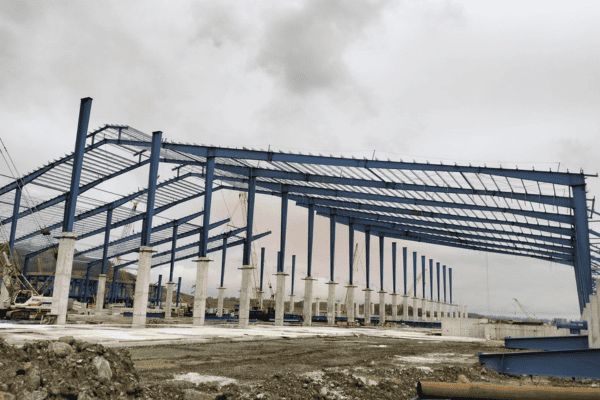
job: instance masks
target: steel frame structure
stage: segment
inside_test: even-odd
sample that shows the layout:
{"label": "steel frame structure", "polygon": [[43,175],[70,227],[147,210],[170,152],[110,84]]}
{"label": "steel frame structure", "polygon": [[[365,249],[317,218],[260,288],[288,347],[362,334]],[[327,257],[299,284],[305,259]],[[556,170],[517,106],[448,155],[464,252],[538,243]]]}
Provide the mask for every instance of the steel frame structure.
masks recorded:
{"label": "steel frame structure", "polygon": [[[153,259],[153,266],[195,256],[206,256],[210,240],[202,228],[211,224],[210,214],[213,191],[224,189],[248,192],[248,212],[243,243],[234,240],[234,235],[220,239],[233,239],[223,245],[223,250],[239,242],[244,245],[244,263],[248,264],[252,240],[255,194],[276,196],[282,198],[281,241],[278,265],[281,272],[286,264],[287,209],[289,200],[308,209],[308,276],[312,275],[312,246],[315,213],[330,219],[331,239],[335,239],[335,224],[348,225],[352,244],[355,229],[379,237],[382,244],[385,237],[481,251],[535,258],[574,266],[580,312],[593,292],[592,272],[596,273],[600,261],[600,249],[590,244],[590,234],[600,236],[589,229],[586,190],[586,174],[578,173],[514,169],[353,158],[178,143],[163,140],[161,131],[148,135],[126,125],[107,125],[87,133],[87,120],[92,99],[83,99],[75,152],[52,162],[0,188],[0,220],[12,249],[21,243],[42,252],[58,244],[54,238],[61,232],[73,231],[80,238],[100,234],[138,220],[145,221],[141,236],[124,238],[129,250],[150,244],[171,242],[175,254],[167,253]],[[104,202],[83,197],[84,193],[102,183],[146,165],[150,164],[149,187],[112,202]],[[201,196],[205,199],[201,226],[191,224],[188,219],[153,227],[152,217],[176,205]],[[35,200],[22,193],[25,185],[44,186],[60,193],[49,200]],[[87,252],[103,263],[115,254],[118,243],[105,240],[104,246]],[[173,165],[173,177],[157,182],[158,163]],[[146,203],[147,209],[132,216],[125,203],[134,199]],[[176,241],[186,235],[200,234],[200,240],[190,247],[177,247]],[[349,284],[353,283],[352,268],[353,246],[349,248]],[[333,281],[334,265],[331,259],[330,276]],[[39,219],[44,221],[44,227],[36,226]],[[51,233],[42,236],[40,228]],[[22,207],[24,197],[28,205]]]}

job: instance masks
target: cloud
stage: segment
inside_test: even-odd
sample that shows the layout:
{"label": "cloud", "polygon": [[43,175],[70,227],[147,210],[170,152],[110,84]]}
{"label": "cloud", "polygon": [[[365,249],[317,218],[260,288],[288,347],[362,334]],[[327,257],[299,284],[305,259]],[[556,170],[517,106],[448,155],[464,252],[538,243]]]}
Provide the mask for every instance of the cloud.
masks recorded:
{"label": "cloud", "polygon": [[198,24],[196,39],[202,41],[210,41],[215,47],[220,48],[227,42],[241,43],[248,34],[247,28],[236,13],[234,7],[229,6],[225,6],[221,3],[217,4],[205,5],[195,7],[195,16],[197,19],[196,23]]}
{"label": "cloud", "polygon": [[353,83],[343,56],[345,50],[364,33],[365,28],[378,19],[380,13],[387,1],[345,1],[339,0],[327,1],[309,0],[303,7],[277,19],[265,31],[264,41],[259,52],[258,63],[267,73],[280,79],[284,87],[290,92],[300,95],[322,90],[339,88]]}

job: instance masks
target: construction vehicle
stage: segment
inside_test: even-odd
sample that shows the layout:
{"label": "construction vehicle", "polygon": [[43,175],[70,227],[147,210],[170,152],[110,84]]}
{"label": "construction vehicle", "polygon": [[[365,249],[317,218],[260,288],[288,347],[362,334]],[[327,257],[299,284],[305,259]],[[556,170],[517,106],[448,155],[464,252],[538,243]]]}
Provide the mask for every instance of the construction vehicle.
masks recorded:
{"label": "construction vehicle", "polygon": [[531,312],[524,306],[515,298],[513,298],[513,299],[519,307],[527,316],[527,323],[529,324],[533,324],[537,325],[542,324],[544,322],[539,319]]}

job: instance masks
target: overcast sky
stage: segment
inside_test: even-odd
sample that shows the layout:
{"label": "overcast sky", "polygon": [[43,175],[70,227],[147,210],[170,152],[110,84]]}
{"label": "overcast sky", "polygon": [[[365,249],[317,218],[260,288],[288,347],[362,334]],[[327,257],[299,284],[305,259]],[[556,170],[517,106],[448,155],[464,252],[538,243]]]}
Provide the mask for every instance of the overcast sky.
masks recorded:
{"label": "overcast sky", "polygon": [[[0,135],[22,174],[73,150],[80,98],[93,97],[90,129],[109,123],[126,124],[148,133],[160,129],[168,140],[221,146],[254,147],[344,155],[411,160],[514,167],[597,172],[600,119],[600,3],[596,1],[301,1],[205,1],[201,2],[111,1],[83,2],[0,1]],[[494,312],[515,313],[514,297],[540,316],[577,317],[578,308],[573,268],[530,259],[474,252],[398,241],[400,245],[454,268],[454,300],[469,304],[471,311],[486,311],[490,307]],[[272,230],[274,234],[256,244],[267,247],[268,272],[272,274],[279,234],[279,199],[259,197],[257,229]],[[306,210],[291,207],[287,255],[298,254],[296,292],[302,293],[300,277],[306,274]],[[328,220],[317,217],[316,273],[321,279],[316,292],[326,295]],[[233,249],[228,255],[227,294],[237,296],[241,252]],[[347,230],[340,226],[337,263],[340,283],[347,281]],[[216,195],[215,215],[224,216],[236,206],[237,194]],[[185,274],[184,288],[192,286],[195,274],[190,261],[179,265],[175,275]],[[209,286],[217,288],[221,255],[215,255]],[[122,188],[124,194],[145,183],[141,173]],[[588,196],[594,197],[600,188],[598,178],[588,178]],[[391,241],[387,241],[387,270],[390,277]],[[199,201],[186,205],[188,213],[201,207]],[[376,267],[371,281],[378,290],[379,275]],[[372,265],[377,266],[375,239]],[[167,269],[153,271],[153,280]],[[391,278],[383,287],[390,292]],[[364,246],[362,234],[356,238]]]}

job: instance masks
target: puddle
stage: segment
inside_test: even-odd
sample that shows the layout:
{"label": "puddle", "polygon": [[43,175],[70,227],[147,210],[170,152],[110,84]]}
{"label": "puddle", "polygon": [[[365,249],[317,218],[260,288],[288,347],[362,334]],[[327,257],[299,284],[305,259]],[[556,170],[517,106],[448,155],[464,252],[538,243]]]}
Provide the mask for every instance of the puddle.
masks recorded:
{"label": "puddle", "polygon": [[230,378],[221,376],[205,375],[201,375],[197,373],[190,372],[186,374],[174,376],[174,380],[186,381],[198,384],[204,383],[205,384],[215,383],[221,386],[232,384],[237,382],[237,380]]}

